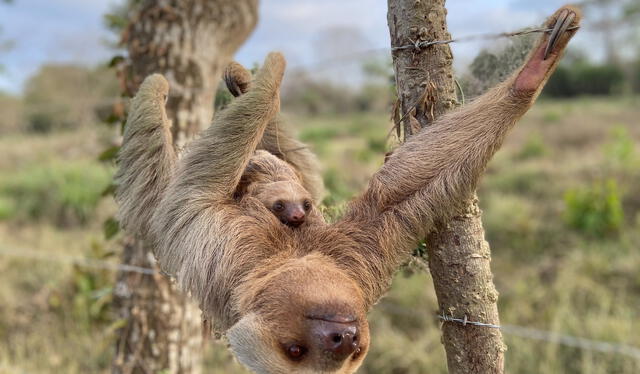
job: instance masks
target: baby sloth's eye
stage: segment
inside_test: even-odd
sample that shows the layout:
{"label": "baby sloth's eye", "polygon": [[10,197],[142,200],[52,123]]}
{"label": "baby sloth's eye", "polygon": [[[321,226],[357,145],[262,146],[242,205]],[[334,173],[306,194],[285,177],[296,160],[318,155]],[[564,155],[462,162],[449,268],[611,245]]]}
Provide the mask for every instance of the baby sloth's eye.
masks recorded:
{"label": "baby sloth's eye", "polygon": [[278,201],[274,203],[272,208],[274,209],[272,210],[279,212],[284,210],[284,206],[283,202],[279,201]]}
{"label": "baby sloth's eye", "polygon": [[305,200],[303,204],[304,209],[308,211],[309,210],[311,209],[312,205],[311,201],[307,200]]}
{"label": "baby sloth's eye", "polygon": [[294,361],[298,361],[302,359],[307,350],[305,347],[295,344],[291,344],[293,345],[289,345],[286,349],[286,353],[289,358]]}

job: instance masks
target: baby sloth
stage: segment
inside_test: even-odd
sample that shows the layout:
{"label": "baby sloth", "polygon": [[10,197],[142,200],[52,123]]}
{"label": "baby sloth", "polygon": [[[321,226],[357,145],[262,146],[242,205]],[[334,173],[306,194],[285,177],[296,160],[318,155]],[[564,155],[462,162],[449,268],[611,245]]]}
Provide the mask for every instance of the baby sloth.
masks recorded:
{"label": "baby sloth", "polygon": [[284,224],[294,228],[298,227],[306,222],[314,223],[320,219],[321,215],[314,207],[312,196],[302,185],[300,177],[292,166],[269,152],[262,150],[257,150],[250,160],[242,176],[235,194],[236,200],[242,200],[248,198],[255,198],[269,210]]}

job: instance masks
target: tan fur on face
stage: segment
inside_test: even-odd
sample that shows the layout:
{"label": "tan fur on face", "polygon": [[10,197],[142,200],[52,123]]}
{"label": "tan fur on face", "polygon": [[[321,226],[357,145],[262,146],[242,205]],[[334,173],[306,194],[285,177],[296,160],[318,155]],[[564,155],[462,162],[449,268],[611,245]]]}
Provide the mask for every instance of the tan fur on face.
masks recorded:
{"label": "tan fur on face", "polygon": [[[288,339],[303,339],[311,348],[318,346],[317,337],[307,335],[309,314],[320,313],[323,316],[354,314],[363,337],[364,352],[369,346],[366,313],[384,293],[399,264],[406,260],[419,239],[432,228],[435,221],[445,218],[474,190],[485,167],[510,130],[532,104],[556,65],[575,28],[562,36],[547,60],[541,59],[549,35],[543,35],[524,66],[506,81],[473,102],[442,117],[395,150],[360,197],[351,202],[345,215],[338,223],[306,225],[295,230],[283,225],[254,197],[237,200],[236,192],[246,168],[261,143],[279,133],[272,127],[279,107],[279,88],[285,65],[282,55],[270,53],[250,89],[215,118],[214,123],[189,145],[184,157],[177,161],[166,134],[167,122],[161,101],[167,86],[160,76],[148,77],[133,102],[120,156],[117,197],[124,227],[151,242],[163,270],[176,277],[178,284],[198,300],[205,314],[213,318],[219,331],[228,332],[232,348],[242,363],[258,373],[354,373],[364,356],[363,353],[354,360],[354,353],[339,361],[311,349],[306,361],[293,362],[283,356],[280,344]],[[308,175],[310,169],[296,167],[306,156],[289,163],[302,176],[302,185],[315,196],[306,183],[319,175]],[[267,140],[268,146],[277,151],[277,142]],[[545,26],[552,27],[557,14]],[[572,26],[579,24],[579,12]]]}
{"label": "tan fur on face", "polygon": [[[259,316],[251,318],[254,322],[259,319],[258,330],[250,330],[240,334],[238,327],[243,326],[246,321],[241,320],[230,329],[229,337],[232,348],[244,362],[253,362],[262,358],[254,352],[246,350],[238,336],[258,333],[261,337],[258,350],[270,352],[274,365],[270,367],[269,373],[284,373],[293,370],[297,373],[317,373],[321,372],[342,373],[351,373],[360,366],[369,346],[369,333],[364,304],[358,304],[364,302],[357,284],[334,265],[331,259],[317,254],[311,254],[298,259],[291,259],[272,265],[277,266],[259,274],[243,283],[249,287],[237,290],[238,303],[243,311],[242,315]],[[306,334],[309,315],[324,315],[329,313],[355,317],[358,321],[361,352],[338,364],[327,358],[323,351],[310,342],[311,337]],[[291,362],[284,353],[287,343],[296,342],[309,347],[309,351],[301,361]],[[302,283],[296,282],[302,277],[308,282]],[[314,285],[323,284],[320,288]],[[250,367],[257,366],[249,363]]]}
{"label": "tan fur on face", "polygon": [[[290,224],[287,213],[293,208],[301,209],[304,213],[304,224],[312,224],[324,221],[320,213],[316,208],[311,194],[303,186],[299,175],[293,167],[284,161],[264,150],[258,150],[249,161],[234,195],[236,199],[240,200],[253,197],[259,201],[285,224]],[[284,211],[277,211],[274,207],[277,202],[284,206]],[[310,208],[305,208],[305,204],[311,204]],[[296,227],[301,223],[296,222]]]}

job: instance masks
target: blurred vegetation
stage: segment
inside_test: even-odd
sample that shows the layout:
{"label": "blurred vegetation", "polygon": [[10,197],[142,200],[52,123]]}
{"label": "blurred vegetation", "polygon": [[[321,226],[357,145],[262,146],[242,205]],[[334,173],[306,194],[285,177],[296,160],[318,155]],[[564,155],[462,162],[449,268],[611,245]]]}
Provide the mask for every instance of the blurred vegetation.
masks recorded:
{"label": "blurred vegetation", "polygon": [[622,207],[620,194],[615,180],[608,180],[605,182],[598,182],[593,185],[568,190],[565,194],[565,200],[566,210],[565,215],[567,223],[574,228],[596,237],[601,237],[609,235],[617,234],[620,230],[624,220],[624,215]]}
{"label": "blurred vegetation", "polygon": [[620,93],[623,89],[623,83],[625,79],[624,73],[621,68],[614,65],[600,64],[594,64],[584,60],[580,60],[569,65],[567,64],[560,65],[545,87],[544,93],[551,97],[573,97],[581,95],[608,95]]}
{"label": "blurred vegetation", "polygon": [[92,216],[102,197],[102,193],[110,183],[113,169],[104,165],[97,165],[91,162],[80,161],[78,162],[54,162],[47,165],[40,165],[18,170],[14,173],[3,173],[0,177],[0,219],[9,219],[25,221],[35,221],[46,219],[59,226],[67,226],[75,224],[85,224]]}
{"label": "blurred vegetation", "polygon": [[41,70],[26,83],[24,98],[24,111],[26,119],[26,131],[45,133],[54,130],[64,130],[75,129],[80,126],[89,126],[97,123],[96,110],[101,106],[109,105],[108,98],[116,97],[118,90],[117,83],[111,72],[103,68],[93,69],[69,65],[49,65],[41,68]]}
{"label": "blurred vegetation", "polygon": [[[637,323],[640,306],[640,206],[640,158],[636,149],[640,139],[640,59],[634,56],[630,61],[595,63],[572,50],[547,85],[542,98],[523,119],[490,164],[479,191],[487,239],[492,247],[495,279],[502,322],[640,347],[640,330]],[[27,250],[47,255],[117,262],[122,238],[114,228],[115,205],[110,197],[102,198],[114,169],[113,160],[99,161],[100,153],[118,143],[119,129],[98,125],[112,107],[118,94],[112,71],[68,65],[48,65],[30,79],[22,97],[0,94],[0,149],[0,249]],[[111,313],[114,272],[48,261],[0,257],[0,373],[109,373],[115,329],[122,323]],[[324,180],[329,193],[321,208],[330,221],[341,215],[346,202],[361,190],[397,141],[390,134],[389,112],[395,97],[391,67],[388,60],[370,60],[364,64],[365,79],[360,87],[346,87],[299,71],[286,79],[281,103],[288,121],[321,159]],[[446,373],[446,365],[436,313],[438,306],[428,273],[412,265],[400,270],[388,295],[371,312],[372,349],[360,373]],[[505,334],[507,346],[506,367],[510,373],[629,374],[640,372],[640,362],[627,356],[594,352]],[[480,53],[459,81],[469,99],[507,76],[523,59],[532,40],[523,38]],[[220,341],[207,345],[206,370],[213,373],[245,373]],[[111,29],[121,30],[124,7],[107,20]],[[221,86],[214,104],[223,108],[232,98]],[[630,15],[638,8],[628,1]]]}
{"label": "blurred vegetation", "polygon": [[[636,151],[640,130],[635,124],[640,112],[639,97],[601,99],[584,98],[567,101],[542,101],[522,120],[491,164],[479,190],[487,237],[493,249],[493,265],[500,298],[501,319],[506,323],[532,327],[594,339],[640,346],[635,320],[640,306],[640,252],[640,198],[635,194],[640,178]],[[0,209],[5,212],[0,223],[1,247],[18,248],[117,262],[120,241],[104,241],[102,222],[116,210],[111,200],[96,203],[113,168],[97,160],[99,145],[109,141],[110,128],[98,127],[73,131],[54,131],[46,137],[27,133],[5,137],[0,142],[6,154],[0,165]],[[114,330],[121,323],[109,312],[114,272],[40,261],[4,258],[0,258],[3,285],[0,289],[0,366],[12,372],[109,372]],[[360,373],[444,373],[446,362],[440,341],[439,323],[434,316],[438,307],[428,274],[410,266],[398,274],[390,292],[371,313],[373,347]],[[395,141],[385,138],[391,126],[385,112],[309,115],[291,112],[287,118],[323,161],[325,181],[330,193],[323,208],[328,218],[340,216],[345,201],[361,190]],[[517,373],[637,373],[640,363],[625,356],[592,352],[505,335],[508,346],[507,371]],[[206,365],[214,373],[244,373],[222,343],[209,344]]]}
{"label": "blurred vegetation", "polygon": [[113,77],[113,72],[103,67],[93,68],[71,65],[45,65],[33,76],[26,83],[23,97],[17,97],[0,93],[0,110],[4,114],[0,119],[0,134],[19,132],[48,133],[53,131],[76,130],[81,127],[92,127],[100,122],[99,114],[114,104],[118,93],[117,81]]}

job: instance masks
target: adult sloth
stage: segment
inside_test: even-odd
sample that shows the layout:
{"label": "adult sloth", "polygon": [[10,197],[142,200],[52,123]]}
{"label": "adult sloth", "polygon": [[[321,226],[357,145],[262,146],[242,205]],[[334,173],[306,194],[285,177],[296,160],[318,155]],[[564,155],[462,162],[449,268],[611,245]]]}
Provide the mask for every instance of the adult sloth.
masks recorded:
{"label": "adult sloth", "polygon": [[220,331],[226,332],[232,349],[243,364],[259,373],[353,373],[362,362],[369,346],[369,334],[366,313],[385,291],[393,274],[421,238],[430,230],[435,220],[445,219],[473,190],[488,161],[500,146],[508,131],[532,104],[557,64],[561,53],[575,32],[580,17],[575,9],[567,7],[557,12],[546,24],[555,32],[543,35],[524,64],[512,77],[469,104],[442,117],[398,148],[372,179],[364,193],[350,204],[343,218],[332,224],[321,223],[293,229],[284,225],[262,205],[234,201],[234,192],[250,158],[263,138],[273,138],[269,125],[279,109],[279,88],[285,66],[284,58],[275,52],[269,55],[251,88],[218,116],[201,137],[190,144],[184,156],[178,161],[172,147],[164,107],[168,85],[160,75],[147,78],[134,99],[119,160],[117,199],[120,203],[121,220],[126,229],[150,241],[163,270],[176,277],[182,288],[192,293]]}

